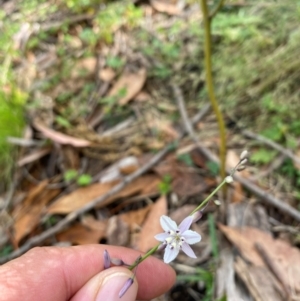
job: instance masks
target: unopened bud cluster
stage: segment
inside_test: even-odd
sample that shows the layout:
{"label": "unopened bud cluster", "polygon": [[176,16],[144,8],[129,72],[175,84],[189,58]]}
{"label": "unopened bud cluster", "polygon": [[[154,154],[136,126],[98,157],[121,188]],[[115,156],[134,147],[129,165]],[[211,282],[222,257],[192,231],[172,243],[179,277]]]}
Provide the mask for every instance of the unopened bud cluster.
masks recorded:
{"label": "unopened bud cluster", "polygon": [[246,165],[248,161],[248,156],[249,154],[247,150],[244,150],[241,154],[240,156],[240,160],[237,165],[235,169],[237,171],[241,171],[245,169],[246,167]]}

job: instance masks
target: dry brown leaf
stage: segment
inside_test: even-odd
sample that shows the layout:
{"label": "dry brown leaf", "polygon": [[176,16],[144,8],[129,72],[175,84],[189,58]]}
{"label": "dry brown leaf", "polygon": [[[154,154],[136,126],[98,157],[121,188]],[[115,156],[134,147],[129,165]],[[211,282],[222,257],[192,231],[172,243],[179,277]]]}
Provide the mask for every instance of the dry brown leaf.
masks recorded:
{"label": "dry brown leaf", "polygon": [[145,91],[141,91],[136,95],[135,100],[138,102],[149,102],[151,100],[151,96],[146,92]]}
{"label": "dry brown leaf", "polygon": [[275,264],[278,271],[282,278],[286,280],[288,285],[292,291],[300,292],[300,253],[298,249],[291,246],[285,241],[278,239],[273,239],[270,234],[264,232],[258,229],[249,227],[242,228],[232,228],[219,224],[219,228],[227,237],[239,250],[243,257],[256,266],[265,266],[265,264],[254,245],[258,244],[265,250],[268,257]]}
{"label": "dry brown leaf", "polygon": [[159,134],[159,135],[167,138],[171,140],[176,139],[180,136],[179,135],[178,132],[174,129],[170,121],[163,121],[158,119],[154,120],[153,121],[153,117],[151,120],[147,122],[147,127],[150,128],[155,128]]}
{"label": "dry brown leaf", "polygon": [[110,82],[115,78],[116,74],[116,72],[111,68],[104,68],[100,70],[98,76],[102,81],[106,82]]}
{"label": "dry brown leaf", "polygon": [[175,221],[178,225],[193,211],[196,207],[195,205],[185,205],[181,207],[174,211],[170,214],[170,218]]}
{"label": "dry brown leaf", "polygon": [[[229,227],[226,226],[221,224],[218,224],[218,225],[220,229],[233,244],[236,245],[240,252],[243,254],[244,258],[245,258],[257,266],[264,266],[264,262],[263,261],[257,252],[255,247],[254,244],[254,238],[250,237],[247,236],[247,228],[241,228],[241,229]],[[272,241],[272,237],[268,234],[265,235],[266,242],[270,242]]]}
{"label": "dry brown leaf", "polygon": [[[103,195],[113,188],[116,183],[99,183],[85,187],[79,188],[72,192],[60,198],[48,208],[48,213],[52,213],[65,214],[72,212],[79,209],[92,200]],[[147,186],[153,186],[153,183],[158,183],[159,181],[158,177],[154,175],[147,175],[140,177],[128,185],[121,191],[113,196],[109,198],[97,207],[99,208],[111,203],[117,199],[126,197],[143,192],[148,190]]]}
{"label": "dry brown leaf", "polygon": [[120,90],[125,89],[127,94],[119,99],[119,105],[124,105],[128,103],[131,99],[139,93],[143,86],[146,80],[147,76],[147,74],[146,69],[142,68],[138,72],[134,73],[130,72],[124,72],[109,92],[107,96],[118,96],[120,91]]}
{"label": "dry brown leaf", "polygon": [[193,161],[194,164],[201,168],[207,167],[206,166],[206,162],[207,162],[206,158],[202,155],[198,149],[193,149],[191,152],[191,157]]}
{"label": "dry brown leaf", "polygon": [[70,78],[75,78],[79,77],[84,76],[86,77],[91,75],[95,72],[97,63],[97,59],[94,57],[87,57],[89,58],[84,58],[75,63],[75,66],[73,66]]}
{"label": "dry brown leaf", "polygon": [[73,148],[74,147],[67,145],[65,145],[61,147],[61,153],[62,159],[61,157],[61,162],[63,165],[65,170],[73,169],[74,170],[79,170],[80,168],[80,156],[77,150]]}
{"label": "dry brown leaf", "polygon": [[32,231],[40,221],[41,215],[44,210],[47,203],[48,203],[61,192],[59,189],[46,190],[45,188],[49,181],[42,181],[38,186],[34,188],[24,201],[21,209],[17,208],[13,213],[15,221],[14,228],[14,238],[17,244],[21,239]]}
{"label": "dry brown leaf", "polygon": [[66,241],[71,242],[74,244],[81,244],[79,245],[88,244],[98,244],[101,239],[105,236],[105,231],[102,230],[104,229],[92,229],[82,225],[83,224],[77,223],[70,228],[56,235],[58,241]]}
{"label": "dry brown leaf", "polygon": [[178,160],[171,155],[168,159],[154,168],[155,172],[156,172],[163,177],[167,175],[171,177],[172,181],[172,191],[182,197],[187,196],[192,196],[204,191],[209,187],[206,182],[196,171],[188,169],[187,166],[182,163],[177,161]]}
{"label": "dry brown leaf", "polygon": [[235,269],[240,278],[241,278],[255,300],[256,301],[283,301],[288,299],[282,297],[282,289],[278,283],[278,282],[274,277],[269,270],[263,267],[259,267],[250,265],[245,263],[240,257],[235,263]]}
{"label": "dry brown leaf", "polygon": [[129,242],[130,232],[129,225],[125,222],[118,216],[112,216],[109,220],[108,222],[106,234],[107,239],[107,243],[110,245],[127,246]]}
{"label": "dry brown leaf", "polygon": [[165,196],[161,196],[152,207],[151,211],[150,211],[141,231],[139,238],[138,245],[138,249],[143,252],[146,252],[153,247],[158,244],[158,241],[153,237],[157,234],[163,232],[163,231],[160,224],[160,217],[167,214],[167,201]]}
{"label": "dry brown leaf", "polygon": [[178,174],[172,182],[172,191],[176,193],[179,197],[186,197],[196,195],[200,193],[206,191],[207,187],[206,183],[201,176],[196,173],[192,172],[188,172],[184,173],[183,172],[180,174]]}
{"label": "dry brown leaf", "polygon": [[36,119],[33,123],[34,127],[38,130],[43,133],[44,136],[60,144],[67,144],[71,145],[75,147],[85,147],[90,146],[91,142],[86,140],[73,137],[67,135],[56,131],[47,127],[41,122],[37,120]]}
{"label": "dry brown leaf", "polygon": [[47,212],[53,214],[67,214],[74,211],[79,209],[87,203],[111,190],[115,183],[97,183],[99,184],[94,184],[87,187],[81,187],[70,193],[61,197],[48,208]]}
{"label": "dry brown leaf", "polygon": [[92,230],[102,230],[104,234],[105,233],[107,225],[107,220],[96,220],[93,216],[89,215],[85,216],[81,219],[82,225]]}
{"label": "dry brown leaf", "polygon": [[150,2],[153,8],[159,12],[166,13],[170,15],[177,15],[181,13],[182,9],[182,7],[179,7],[174,1],[166,0],[151,0]]}
{"label": "dry brown leaf", "polygon": [[119,217],[131,227],[131,230],[135,230],[138,226],[138,228],[141,227],[149,211],[152,207],[152,204],[144,208],[138,210],[134,210],[124,213],[120,214]]}

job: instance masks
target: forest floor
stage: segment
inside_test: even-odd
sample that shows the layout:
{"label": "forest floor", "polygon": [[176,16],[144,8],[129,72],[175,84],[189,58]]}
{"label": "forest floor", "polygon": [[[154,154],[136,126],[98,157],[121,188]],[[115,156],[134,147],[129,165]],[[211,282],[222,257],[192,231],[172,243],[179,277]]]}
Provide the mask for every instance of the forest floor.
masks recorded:
{"label": "forest floor", "polygon": [[[0,164],[2,169],[0,191],[0,262],[4,263],[38,245],[64,246],[99,243],[125,246],[145,252],[157,244],[154,235],[161,232],[160,215],[168,215],[178,223],[202,202],[220,182],[218,157],[220,138],[216,117],[211,109],[205,83],[203,22],[198,0],[109,1],[101,3],[95,0],[0,1],[0,74]],[[293,0],[280,1],[264,0],[228,0],[212,21],[212,60],[215,92],[226,123],[227,159],[226,165],[229,172],[238,163],[241,152],[247,148],[250,155],[246,169],[234,175],[234,182],[228,185],[226,197],[219,190],[205,209],[202,218],[191,227],[203,236],[201,242],[193,246],[198,259],[191,259],[181,253],[171,265],[179,275],[175,287],[159,300],[218,300],[269,301],[300,300],[300,238],[299,234],[300,212],[300,72],[299,42],[300,38],[300,2]],[[208,1],[211,10],[216,4]]]}

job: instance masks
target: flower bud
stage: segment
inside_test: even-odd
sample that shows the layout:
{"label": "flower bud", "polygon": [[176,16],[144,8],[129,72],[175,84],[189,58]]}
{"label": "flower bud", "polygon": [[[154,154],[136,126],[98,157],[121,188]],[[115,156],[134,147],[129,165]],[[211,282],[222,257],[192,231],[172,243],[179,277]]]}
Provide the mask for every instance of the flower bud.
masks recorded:
{"label": "flower bud", "polygon": [[106,269],[110,268],[110,264],[111,262],[109,254],[107,250],[104,250],[104,269]]}
{"label": "flower bud", "polygon": [[124,261],[118,258],[111,258],[111,263],[116,266],[119,266],[128,265],[124,263]]}
{"label": "flower bud", "polygon": [[203,215],[203,211],[201,210],[196,211],[192,216],[193,216],[193,223],[196,222],[201,219]]}
{"label": "flower bud", "polygon": [[228,184],[233,182],[234,181],[232,176],[228,176],[225,178],[225,182],[228,183]]}
{"label": "flower bud", "polygon": [[218,206],[222,205],[220,204],[222,203],[218,200],[214,200],[214,204]]}
{"label": "flower bud", "polygon": [[249,153],[247,152],[249,151],[245,150],[241,152],[243,153],[240,154],[240,160],[246,159],[247,158]]}
{"label": "flower bud", "polygon": [[122,298],[127,291],[131,286],[133,284],[134,280],[133,278],[131,278],[127,279],[127,280],[122,288],[119,293],[119,298]]}
{"label": "flower bud", "polygon": [[245,159],[241,160],[239,164],[241,165],[245,165],[248,161],[248,160],[246,157]]}
{"label": "flower bud", "polygon": [[241,171],[245,169],[247,167],[245,165],[242,165],[238,166],[236,170],[240,172]]}

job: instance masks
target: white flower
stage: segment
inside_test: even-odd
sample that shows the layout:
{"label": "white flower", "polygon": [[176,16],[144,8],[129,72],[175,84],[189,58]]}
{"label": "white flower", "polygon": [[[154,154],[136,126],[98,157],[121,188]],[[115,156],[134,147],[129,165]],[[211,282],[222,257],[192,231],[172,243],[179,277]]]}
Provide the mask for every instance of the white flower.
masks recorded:
{"label": "white flower", "polygon": [[165,245],[164,262],[168,263],[175,259],[178,254],[180,249],[186,254],[190,257],[196,258],[196,256],[189,244],[195,244],[201,240],[201,235],[189,229],[193,221],[193,216],[189,216],[183,220],[179,226],[172,219],[168,217],[163,215],[160,219],[161,226],[165,232],[157,235],[154,237]]}

